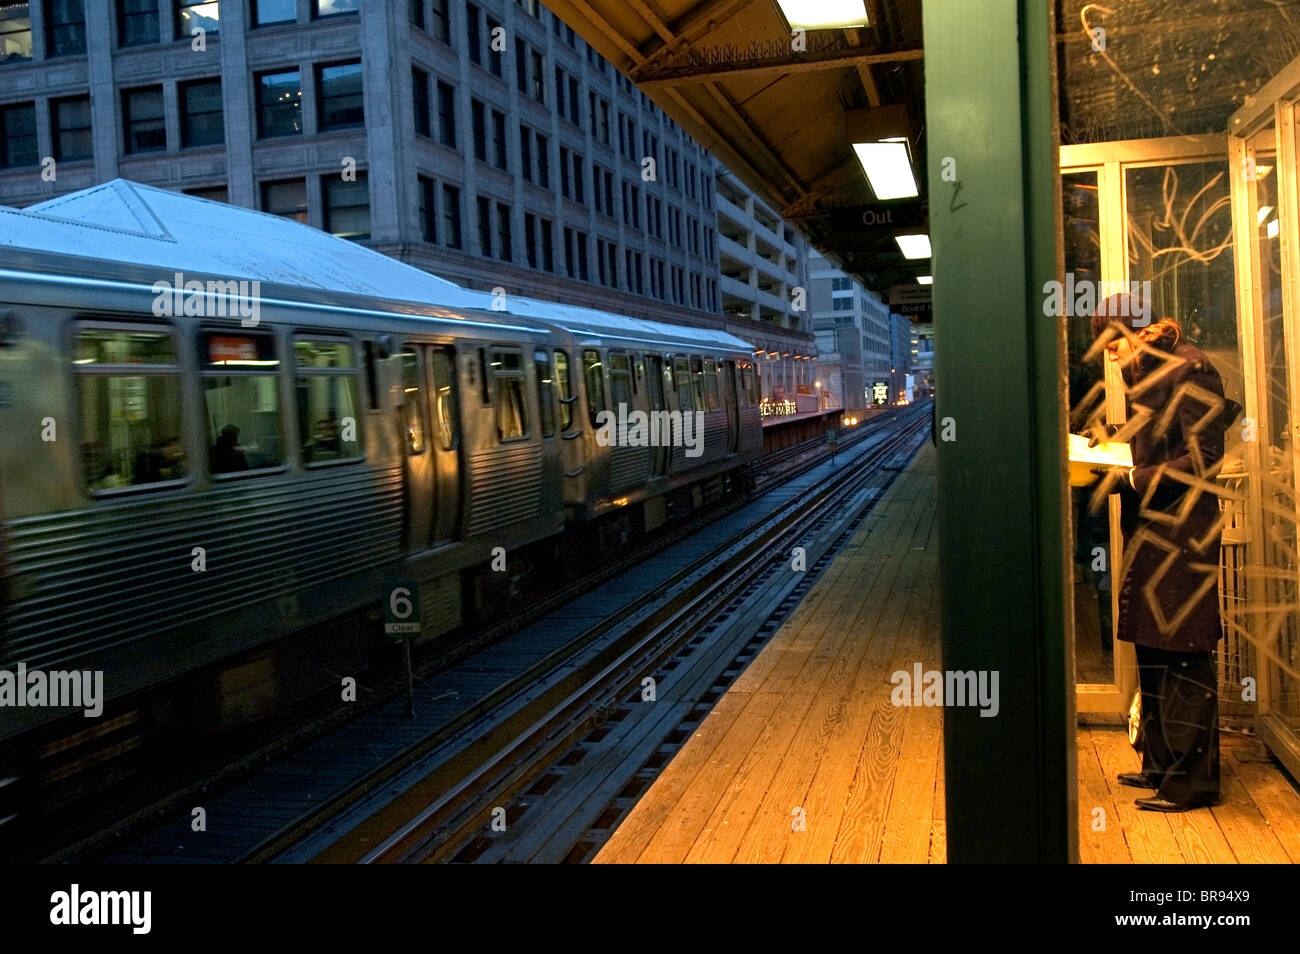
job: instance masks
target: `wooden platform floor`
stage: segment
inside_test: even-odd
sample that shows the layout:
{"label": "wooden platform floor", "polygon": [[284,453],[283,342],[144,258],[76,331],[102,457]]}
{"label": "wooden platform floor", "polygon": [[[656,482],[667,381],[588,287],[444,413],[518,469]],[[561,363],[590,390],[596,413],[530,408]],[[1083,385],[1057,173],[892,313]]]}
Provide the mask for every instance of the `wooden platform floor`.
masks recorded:
{"label": "wooden platform floor", "polygon": [[[934,448],[927,443],[870,514],[796,611],[725,695],[630,812],[595,858],[596,863],[863,862],[940,863],[946,860],[941,708],[893,706],[890,674],[921,662],[924,669],[940,669]],[[1139,768],[1122,728],[1081,727],[1078,734],[1080,860],[1084,862],[1300,862],[1300,793],[1273,763],[1241,760],[1250,747],[1223,735],[1223,802],[1213,809],[1172,816],[1138,811],[1132,801],[1144,791],[1118,787],[1114,774]],[[1104,811],[1105,830],[1094,830],[1097,807]]]}

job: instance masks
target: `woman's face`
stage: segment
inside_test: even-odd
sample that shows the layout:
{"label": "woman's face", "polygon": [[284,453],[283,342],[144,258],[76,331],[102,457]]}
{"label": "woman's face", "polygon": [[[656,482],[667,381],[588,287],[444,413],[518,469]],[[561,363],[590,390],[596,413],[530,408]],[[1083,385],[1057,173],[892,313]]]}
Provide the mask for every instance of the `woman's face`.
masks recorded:
{"label": "woman's face", "polygon": [[1106,347],[1106,356],[1108,361],[1114,362],[1122,369],[1130,359],[1134,350],[1128,338],[1121,335],[1112,340]]}

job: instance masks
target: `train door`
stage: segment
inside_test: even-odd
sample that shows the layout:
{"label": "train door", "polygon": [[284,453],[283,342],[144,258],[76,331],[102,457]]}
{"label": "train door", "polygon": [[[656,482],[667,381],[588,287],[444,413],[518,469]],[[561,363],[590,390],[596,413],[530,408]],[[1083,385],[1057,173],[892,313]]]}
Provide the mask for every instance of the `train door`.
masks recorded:
{"label": "train door", "polygon": [[740,409],[737,384],[736,380],[737,372],[734,360],[728,360],[721,363],[724,378],[723,401],[726,407],[728,428],[728,454],[736,454],[739,449],[740,427]]}
{"label": "train door", "polygon": [[[656,355],[647,355],[645,360],[647,364],[647,401],[652,428],[656,426],[655,422],[664,418],[655,415],[668,410],[664,386],[665,372],[663,357]],[[651,478],[666,476],[668,467],[669,443],[661,439],[652,444],[651,465]]]}
{"label": "train door", "polygon": [[433,455],[430,449],[426,419],[425,348],[408,342],[403,350],[394,356],[399,366],[401,386],[401,404],[397,411],[403,451],[407,520],[405,530],[406,547],[414,552],[424,549],[430,536],[433,518]]}
{"label": "train door", "polygon": [[461,433],[458,409],[459,405],[453,349],[441,345],[427,348],[432,453],[434,474],[433,513],[429,545],[437,546],[457,539],[460,533],[461,511],[461,468],[460,463]]}

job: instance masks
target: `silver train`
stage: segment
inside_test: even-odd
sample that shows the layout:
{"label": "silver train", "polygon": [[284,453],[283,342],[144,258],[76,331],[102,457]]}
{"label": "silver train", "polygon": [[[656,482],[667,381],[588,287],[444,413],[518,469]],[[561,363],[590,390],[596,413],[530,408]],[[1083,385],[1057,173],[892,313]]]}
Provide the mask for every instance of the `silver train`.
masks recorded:
{"label": "silver train", "polygon": [[[388,580],[417,582],[426,641],[459,625],[470,601],[496,599],[495,581],[562,549],[557,541],[646,532],[711,495],[735,488],[762,450],[757,372],[748,345],[726,334],[556,307],[554,318],[442,307],[262,284],[259,320],[158,314],[157,269],[47,253],[6,251],[0,269],[0,669],[102,669],[109,700],[154,686],[358,609],[378,606]],[[621,406],[644,414],[686,412],[703,421],[703,443],[677,447],[628,431],[610,446],[596,427]],[[68,710],[21,708],[2,712],[0,740]]]}

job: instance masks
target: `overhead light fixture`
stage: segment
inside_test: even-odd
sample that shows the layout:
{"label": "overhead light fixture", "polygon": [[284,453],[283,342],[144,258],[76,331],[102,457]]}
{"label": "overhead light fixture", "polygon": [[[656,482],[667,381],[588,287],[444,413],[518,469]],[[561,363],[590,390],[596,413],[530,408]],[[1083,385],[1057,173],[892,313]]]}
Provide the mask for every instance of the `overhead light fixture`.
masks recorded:
{"label": "overhead light fixture", "polygon": [[877,199],[886,200],[916,197],[919,193],[910,155],[909,142],[914,129],[907,106],[898,104],[865,109],[845,110],[845,140],[851,144]]}
{"label": "overhead light fixture", "polygon": [[930,258],[932,253],[930,241],[927,234],[905,234],[903,235],[895,235],[895,239],[904,257],[910,260]]}
{"label": "overhead light fixture", "polygon": [[853,148],[877,199],[881,201],[915,197],[919,194],[906,140],[890,139],[877,142],[854,142]]}
{"label": "overhead light fixture", "polygon": [[920,285],[924,285],[928,286],[933,284],[933,275],[921,275],[917,277],[917,281]]}
{"label": "overhead light fixture", "polygon": [[1273,239],[1278,237],[1280,230],[1279,222],[1277,218],[1275,218],[1268,222],[1266,232],[1268,239]]}
{"label": "overhead light fixture", "polygon": [[1256,176],[1257,180],[1262,180],[1268,176],[1273,169],[1273,166],[1269,164],[1257,164],[1255,168]]}
{"label": "overhead light fixture", "polygon": [[1257,225],[1262,225],[1267,220],[1269,215],[1272,211],[1274,207],[1266,205],[1260,208],[1257,215]]}
{"label": "overhead light fixture", "polygon": [[803,29],[826,29],[860,27],[870,25],[865,0],[777,0],[778,7],[791,28]]}

